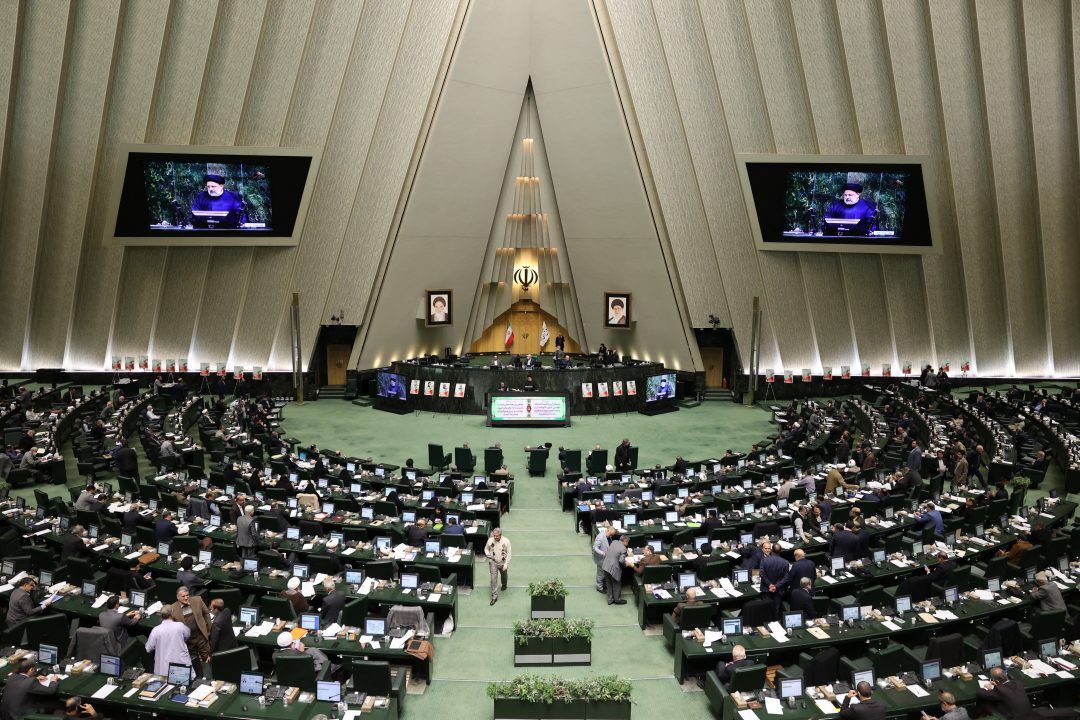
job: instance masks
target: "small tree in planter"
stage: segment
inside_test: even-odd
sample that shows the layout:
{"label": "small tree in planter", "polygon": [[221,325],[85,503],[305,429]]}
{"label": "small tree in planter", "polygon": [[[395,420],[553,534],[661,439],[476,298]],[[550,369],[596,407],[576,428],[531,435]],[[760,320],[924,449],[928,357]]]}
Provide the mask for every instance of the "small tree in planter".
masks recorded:
{"label": "small tree in planter", "polygon": [[563,582],[558,577],[547,581],[530,583],[528,590],[531,597],[531,618],[563,618],[565,614],[565,598],[568,594],[568,590]]}

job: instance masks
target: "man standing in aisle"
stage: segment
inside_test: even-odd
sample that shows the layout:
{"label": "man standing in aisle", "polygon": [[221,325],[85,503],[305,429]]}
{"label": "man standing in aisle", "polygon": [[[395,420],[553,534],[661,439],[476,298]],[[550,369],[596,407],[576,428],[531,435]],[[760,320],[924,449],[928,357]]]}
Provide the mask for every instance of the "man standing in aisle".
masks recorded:
{"label": "man standing in aisle", "polygon": [[501,582],[501,590],[505,591],[507,587],[507,577],[508,569],[511,558],[511,546],[510,541],[502,536],[501,528],[495,528],[485,546],[484,555],[489,560],[491,596],[490,605],[494,605],[497,601]]}
{"label": "man standing in aisle", "polygon": [[616,534],[615,528],[610,526],[603,531],[597,534],[592,547],[593,559],[596,566],[596,588],[598,592],[605,592],[605,585],[603,565],[608,548]]}
{"label": "man standing in aisle", "polygon": [[626,604],[626,600],[621,598],[621,584],[623,568],[625,564],[629,542],[629,535],[624,535],[617,541],[612,541],[606,552],[602,567],[605,575],[605,583],[607,587],[608,605],[615,604],[619,605]]}

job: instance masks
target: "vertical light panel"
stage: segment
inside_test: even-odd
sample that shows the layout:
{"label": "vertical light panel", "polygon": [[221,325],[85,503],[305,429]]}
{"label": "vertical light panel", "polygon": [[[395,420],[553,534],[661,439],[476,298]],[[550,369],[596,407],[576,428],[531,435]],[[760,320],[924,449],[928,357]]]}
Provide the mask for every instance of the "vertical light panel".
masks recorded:
{"label": "vertical light panel", "polygon": [[1042,286],[1046,304],[1050,333],[1052,371],[1059,375],[1080,375],[1080,284],[1076,280],[1076,269],[1080,267],[1080,247],[1075,231],[1080,221],[1076,192],[1079,183],[1075,85],[1076,67],[1074,56],[1080,49],[1075,20],[1076,5],[1062,1],[1022,3],[1026,56],[1024,60],[1029,90],[1029,105],[1035,167],[1034,193],[1042,251]]}
{"label": "vertical light panel", "polygon": [[[69,330],[65,366],[72,369],[100,369],[107,366],[110,334],[123,254],[122,248],[104,244],[102,238],[106,228],[116,221],[107,208],[118,167],[118,144],[144,141],[153,97],[170,6],[165,3],[128,3],[123,6],[124,14],[109,96],[99,162],[92,183],[94,190],[83,234],[78,283]],[[160,265],[149,270],[160,273]]]}
{"label": "vertical light panel", "polygon": [[19,40],[17,67],[11,90],[13,102],[5,144],[3,186],[0,191],[0,266],[3,270],[3,280],[0,284],[0,307],[4,308],[4,322],[0,324],[0,367],[18,368],[23,365],[23,351],[41,230],[47,211],[48,176],[53,159],[58,103],[61,96],[61,78],[72,7],[65,3],[32,2],[24,5],[18,28]]}
{"label": "vertical light panel", "polygon": [[[409,5],[404,3],[366,3],[334,112],[334,117],[326,143],[328,151],[322,160],[303,236],[292,275],[292,287],[301,288],[304,310],[301,314],[301,337],[306,348],[314,348],[319,325],[330,320],[323,312],[332,278],[348,227],[350,201],[356,196],[367,161],[376,124],[384,106],[383,101],[409,15]],[[287,313],[277,320],[278,344],[272,366],[287,364],[291,347]],[[359,317],[347,314],[348,324],[359,324]]]}
{"label": "vertical light panel", "polygon": [[[735,334],[742,341],[744,361],[748,361],[753,296],[764,298],[758,254],[751,241],[747,215],[741,196],[727,190],[738,186],[739,180],[727,124],[718,120],[724,117],[723,102],[719,95],[703,24],[696,2],[654,2],[653,6],[673,87],[682,119],[694,172],[700,192]],[[770,318],[766,317],[762,330],[764,355],[768,363],[778,363],[775,354],[776,343]]]}
{"label": "vertical light panel", "polygon": [[[268,4],[259,33],[257,49],[243,93],[243,104],[237,123],[235,142],[241,146],[271,146],[279,144],[288,113],[289,103],[283,99],[292,97],[314,10],[314,3],[287,3],[273,2]],[[198,311],[198,320],[189,356],[192,362],[228,362],[251,274],[253,248],[212,248],[207,264],[205,290]]]}
{"label": "vertical light panel", "polygon": [[710,243],[704,242],[710,235],[682,121],[682,116],[672,87],[671,72],[667,64],[651,3],[613,3],[607,5],[613,30],[620,44],[627,43],[635,51],[619,55],[633,101],[632,107],[647,150],[647,166],[651,172],[662,210],[662,217],[674,254],[680,277],[687,291],[687,307],[694,325],[705,327],[710,314],[718,315],[726,326],[730,321],[723,285],[718,271],[716,255]]}
{"label": "vertical light panel", "polygon": [[1011,329],[1015,372],[1021,375],[1047,374],[1049,369],[1040,238],[1035,190],[1034,158],[1025,69],[1024,37],[1020,2],[974,3],[979,55],[981,60],[992,175],[984,178],[983,183],[993,183],[998,236],[1004,270],[1004,287],[1008,301],[1008,324]]}
{"label": "vertical light panel", "polygon": [[980,89],[982,85],[971,4],[946,0],[929,0],[929,13],[948,160],[948,178],[952,185],[967,297],[977,364],[973,360],[973,370],[981,374],[1010,374],[1013,369],[1011,330],[1008,323],[1007,301],[992,186],[986,182],[993,175],[987,146],[986,111]]}
{"label": "vertical light panel", "polygon": [[[163,307],[165,323],[172,324],[177,304],[187,317],[192,317],[196,308],[193,298],[202,290],[198,285],[185,292],[167,279],[177,280],[182,266],[205,265],[203,251],[197,248],[125,247],[120,285],[117,289],[116,310],[110,355],[137,356],[144,354],[162,358],[184,354],[188,344],[171,341],[159,349],[151,342],[159,309]],[[146,133],[146,140],[152,143],[189,144],[205,77],[214,70],[207,67],[210,44],[213,37],[218,6],[217,0],[187,0],[174,4]],[[189,325],[190,320],[178,318],[174,321]],[[179,263],[167,261],[172,254]]]}
{"label": "vertical light panel", "polygon": [[[364,3],[340,3],[324,2],[317,4],[307,40],[296,85],[289,101],[288,116],[281,139],[281,145],[292,147],[324,147],[345,69],[356,34]],[[292,290],[301,291],[301,318],[308,317],[323,294],[318,288],[293,288],[288,285],[298,248],[256,248],[254,254],[242,311],[237,326],[229,363],[247,366],[275,367],[269,363],[275,330],[286,309]],[[281,368],[289,368],[287,352]]]}
{"label": "vertical light panel", "polygon": [[79,267],[83,231],[89,210],[95,166],[98,162],[103,120],[119,25],[121,0],[94,0],[76,4],[72,35],[55,144],[55,158],[47,192],[49,211],[43,218],[43,239],[38,254],[27,338],[26,365],[31,368],[63,367],[66,338]]}
{"label": "vertical light panel", "polygon": [[[939,224],[934,230],[943,254],[919,259],[926,289],[926,302],[937,363],[951,362],[951,368],[959,368],[960,361],[973,358],[973,347],[969,327],[965,279],[956,227],[954,201],[948,169],[933,50],[925,5],[921,0],[898,0],[883,5],[881,9],[904,149],[907,153],[929,155],[928,176],[937,181],[938,192],[929,200],[937,202]],[[901,313],[894,313],[894,322],[899,326]]]}

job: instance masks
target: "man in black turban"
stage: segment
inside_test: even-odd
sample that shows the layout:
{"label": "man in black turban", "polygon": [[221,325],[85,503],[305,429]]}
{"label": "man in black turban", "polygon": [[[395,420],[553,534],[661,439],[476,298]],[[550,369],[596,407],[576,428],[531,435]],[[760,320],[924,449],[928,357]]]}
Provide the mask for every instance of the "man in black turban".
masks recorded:
{"label": "man in black turban", "polygon": [[246,220],[246,213],[243,200],[239,194],[225,189],[225,178],[218,174],[207,174],[204,179],[206,189],[196,195],[191,204],[191,224],[193,228],[206,229],[239,228]]}
{"label": "man in black turban", "polygon": [[864,187],[858,183],[846,183],[842,188],[840,198],[834,201],[825,214],[825,226],[823,235],[858,235],[863,236],[868,235],[876,229],[876,206],[872,201],[860,198]]}

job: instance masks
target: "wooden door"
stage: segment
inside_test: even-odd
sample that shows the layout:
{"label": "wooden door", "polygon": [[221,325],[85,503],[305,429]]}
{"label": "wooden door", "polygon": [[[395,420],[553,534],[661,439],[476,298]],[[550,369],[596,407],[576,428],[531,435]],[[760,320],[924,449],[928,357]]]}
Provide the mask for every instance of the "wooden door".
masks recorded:
{"label": "wooden door", "polygon": [[327,360],[327,379],[326,384],[330,386],[346,386],[346,381],[347,369],[352,347],[349,345],[328,345],[326,354]]}
{"label": "wooden door", "polygon": [[723,367],[723,348],[700,348],[701,357],[705,367],[706,379],[706,386],[710,388],[718,388],[722,387],[724,378]]}

